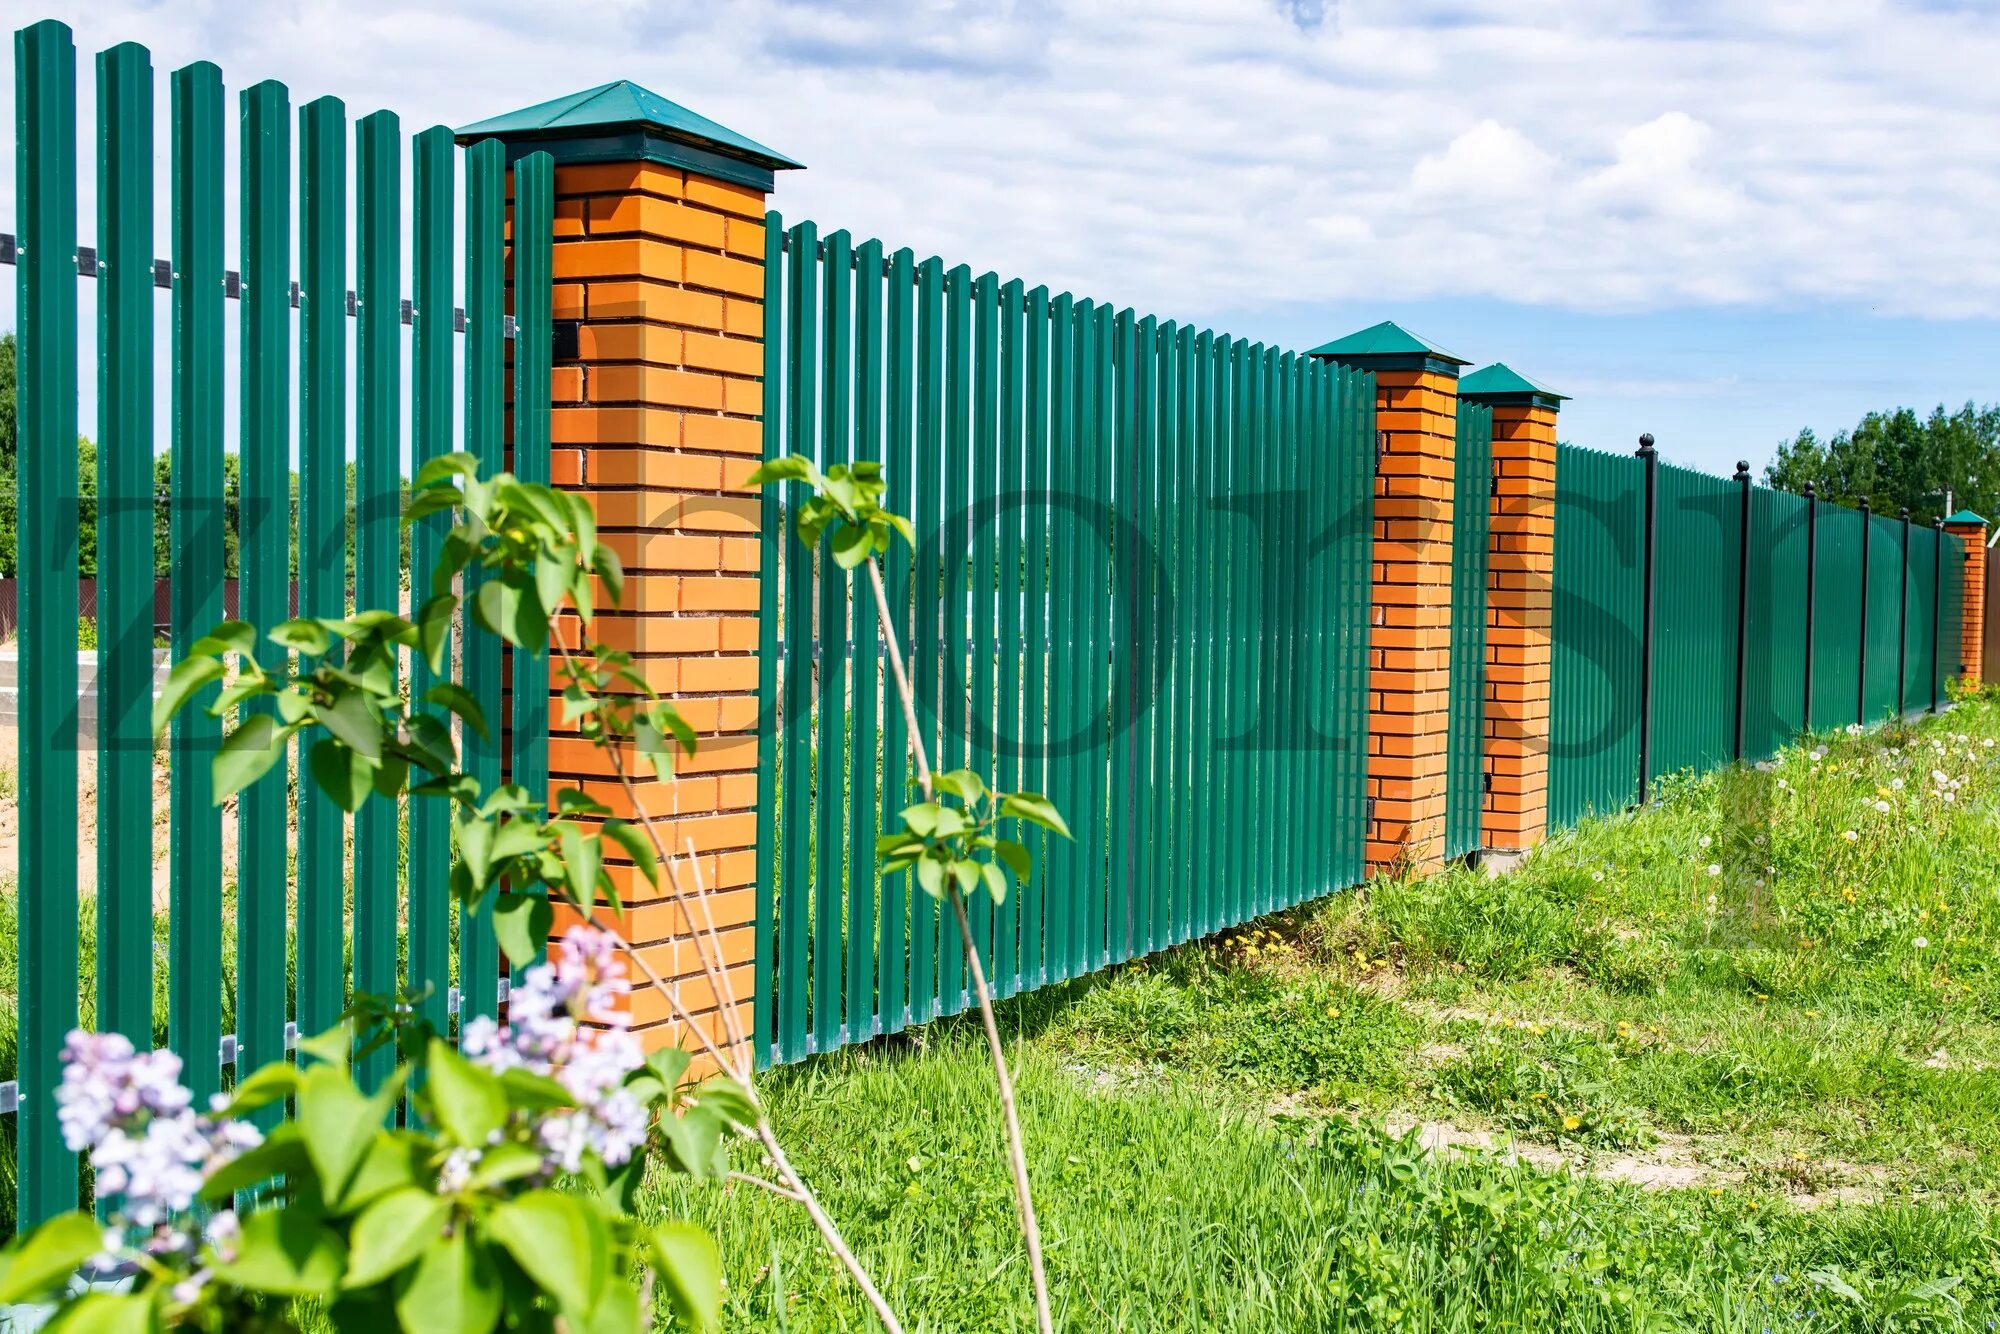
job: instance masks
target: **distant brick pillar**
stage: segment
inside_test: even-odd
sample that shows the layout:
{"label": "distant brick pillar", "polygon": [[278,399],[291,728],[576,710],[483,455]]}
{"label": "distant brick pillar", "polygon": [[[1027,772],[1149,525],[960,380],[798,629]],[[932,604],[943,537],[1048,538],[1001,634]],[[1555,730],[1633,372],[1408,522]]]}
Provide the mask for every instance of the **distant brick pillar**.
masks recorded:
{"label": "distant brick pillar", "polygon": [[1374,499],[1374,577],[1371,612],[1368,789],[1372,809],[1365,854],[1370,872],[1436,868],[1443,861],[1449,685],[1452,522],[1459,368],[1467,363],[1388,321],[1314,349],[1311,356],[1374,373],[1381,449]]}
{"label": "distant brick pillar", "polygon": [[1482,843],[1495,852],[1521,851],[1539,844],[1545,833],[1548,764],[1557,415],[1563,397],[1497,362],[1465,377],[1458,388],[1462,400],[1490,405],[1493,416],[1494,493],[1491,504],[1487,596],[1485,726],[1486,793],[1482,817]]}
{"label": "distant brick pillar", "polygon": [[1953,675],[1965,678],[1976,684],[1983,680],[1983,650],[1985,615],[1986,551],[1987,520],[1968,510],[1960,510],[1944,520],[1944,531],[1960,538],[1965,548],[1965,561],[1960,575],[1962,594],[1962,612],[1958,669]]}
{"label": "distant brick pillar", "polygon": [[[671,697],[701,736],[696,756],[677,765],[678,781],[638,783],[640,797],[674,851],[693,839],[744,1030],[752,1028],[760,502],[744,481],[761,456],[765,199],[776,171],[800,165],[631,83],[620,81],[465,128],[460,143],[499,137],[512,158],[542,150],[556,158],[551,481],[593,500],[602,538],[617,552],[627,573],[622,604],[598,613],[592,631],[599,641],[629,652],[655,689]],[[706,982],[684,914],[667,893],[653,891],[628,863],[609,868],[629,906],[625,933],[655,972],[680,981],[681,1002],[720,1039],[719,999]],[[605,755],[561,722],[560,702],[551,701],[551,789],[579,786],[624,817],[635,814]],[[639,985],[632,1002],[634,1027],[648,1047],[693,1045],[658,992]]]}

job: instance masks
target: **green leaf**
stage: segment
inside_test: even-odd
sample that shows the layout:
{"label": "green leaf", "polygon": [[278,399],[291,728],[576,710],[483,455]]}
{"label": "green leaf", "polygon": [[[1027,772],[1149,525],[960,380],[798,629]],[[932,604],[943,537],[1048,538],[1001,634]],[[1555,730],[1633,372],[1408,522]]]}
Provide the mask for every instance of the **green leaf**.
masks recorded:
{"label": "green leaf", "polygon": [[217,657],[188,657],[173,666],[154,705],[152,716],[152,728],[156,736],[165,731],[173,717],[201,687],[225,677],[226,667]]}
{"label": "green leaf", "polygon": [[907,828],[920,837],[928,839],[936,833],[938,815],[942,808],[936,802],[922,802],[904,808],[900,815]]}
{"label": "green leaf", "polygon": [[262,1066],[238,1083],[225,1115],[234,1117],[293,1096],[299,1084],[299,1069],[289,1061],[279,1060]]}
{"label": "green leaf", "polygon": [[920,887],[924,892],[934,898],[942,898],[944,891],[944,874],[945,864],[936,858],[927,856],[920,859],[915,863],[917,879]]}
{"label": "green leaf", "polygon": [[381,753],[381,717],[365,696],[357,691],[347,691],[338,695],[330,706],[316,706],[315,713],[323,725],[336,737],[370,761],[379,761]]}
{"label": "green leaf", "polygon": [[1001,839],[996,841],[994,849],[996,855],[1018,879],[1024,883],[1030,878],[1032,870],[1032,857],[1026,847],[1012,840]]}
{"label": "green leaf", "polygon": [[522,1110],[533,1111],[572,1108],[578,1105],[574,1097],[560,1082],[549,1076],[536,1074],[517,1067],[500,1072],[500,1078],[512,1107]]}
{"label": "green leaf", "polygon": [[428,1078],[424,1086],[433,1119],[459,1146],[484,1147],[490,1135],[504,1124],[508,1109],[506,1094],[497,1077],[460,1056],[451,1045],[435,1037],[428,1046]]}
{"label": "green leaf", "polygon": [[655,850],[647,836],[636,826],[626,821],[614,819],[605,821],[602,830],[602,837],[611,840],[632,860],[641,874],[653,885],[658,885],[658,868]]}
{"label": "green leaf", "polygon": [[814,469],[811,461],[800,455],[790,455],[768,461],[753,471],[746,480],[747,485],[759,486],[784,481],[808,481],[814,476]]}
{"label": "green leaf", "polygon": [[540,895],[505,893],[497,897],[493,910],[493,926],[499,945],[511,964],[518,968],[526,966],[538,957],[548,939],[553,919],[553,910],[548,900]]}
{"label": "green leaf", "polygon": [[532,1191],[495,1207],[486,1223],[488,1232],[544,1291],[548,1292],[565,1312],[587,1317],[600,1280],[609,1263],[608,1243],[602,1221],[580,1198],[545,1189]]}
{"label": "green leaf", "polygon": [[160,1328],[155,1316],[154,1304],[149,1294],[95,1291],[85,1294],[56,1313],[42,1329],[45,1334],[147,1334]]}
{"label": "green leaf", "polygon": [[696,1224],[675,1220],[654,1225],[650,1236],[655,1261],[670,1301],[681,1320],[696,1330],[714,1329],[719,1321],[721,1306],[721,1269],[718,1251],[711,1237]]}
{"label": "green leaf", "polygon": [[483,890],[491,882],[493,865],[492,850],[496,832],[494,820],[477,815],[469,815],[454,822],[454,841],[458,849],[460,861],[471,878],[474,890]]}
{"label": "green leaf", "polygon": [[332,645],[332,638],[325,626],[316,619],[300,617],[284,621],[271,629],[266,636],[273,644],[309,656],[324,656]]}
{"label": "green leaf", "polygon": [[214,1271],[229,1283],[261,1293],[290,1296],[328,1296],[338,1287],[346,1266],[347,1250],[341,1235],[325,1225],[323,1215],[296,1200],[286,1207],[254,1211],[244,1219],[233,1260],[214,1260]]}
{"label": "green leaf", "polygon": [[447,593],[428,598],[417,613],[416,623],[418,649],[433,674],[442,673],[445,650],[448,646],[458,599],[454,594]]}
{"label": "green leaf", "polygon": [[1007,891],[1007,883],[1004,875],[997,864],[989,862],[979,864],[979,874],[996,905],[1004,903]]}
{"label": "green leaf", "polygon": [[426,702],[445,708],[460,718],[483,739],[490,739],[491,735],[482,709],[470,692],[456,682],[441,682],[425,693]]}
{"label": "green leaf", "polygon": [[457,494],[457,487],[450,484],[454,478],[477,476],[480,466],[477,457],[469,452],[462,451],[431,458],[420,467],[412,483],[413,491],[423,492],[437,486]]}
{"label": "green leaf", "polygon": [[836,564],[843,570],[851,571],[866,561],[873,552],[873,544],[866,529],[850,524],[844,524],[832,534],[831,551]]}
{"label": "green leaf", "polygon": [[23,1240],[17,1240],[5,1255],[5,1269],[0,1271],[0,1305],[22,1302],[65,1286],[79,1267],[103,1248],[103,1228],[89,1215],[78,1211],[52,1217]]}
{"label": "green leaf", "polygon": [[757,1115],[755,1107],[745,1090],[729,1077],[717,1074],[703,1081],[696,1093],[697,1100],[703,1108],[720,1115],[732,1125],[748,1128],[756,1125]]}
{"label": "green leaf", "polygon": [[270,714],[259,713],[251,715],[225,739],[212,761],[213,801],[218,805],[259,779],[284,756],[287,744],[296,729],[290,727],[280,728]]}
{"label": "green leaf", "polygon": [[677,1089],[692,1061],[692,1053],[681,1047],[661,1047],[646,1055],[646,1066],[669,1092]]}
{"label": "green leaf", "polygon": [[470,1180],[476,1189],[486,1190],[539,1174],[544,1165],[541,1153],[524,1145],[505,1140],[482,1154]]}
{"label": "green leaf", "polygon": [[402,1079],[390,1079],[372,1095],[364,1094],[341,1067],[317,1063],[304,1071],[299,1083],[297,1105],[302,1140],[319,1180],[320,1194],[338,1212],[350,1184],[376,1136],[401,1094]]}
{"label": "green leaf", "polygon": [[227,620],[219,623],[190,647],[188,656],[218,656],[228,653],[234,653],[246,658],[254,658],[256,639],[255,627],[243,620]]}
{"label": "green leaf", "polygon": [[496,1266],[485,1245],[469,1237],[463,1228],[448,1237],[433,1242],[421,1253],[413,1269],[405,1272],[397,1284],[396,1311],[403,1329],[428,1334],[487,1334],[496,1324],[501,1313],[502,1291]]}
{"label": "green leaf", "polygon": [[202,1182],[201,1199],[212,1204],[225,1202],[238,1191],[249,1189],[278,1176],[290,1177],[309,1170],[310,1161],[300,1138],[297,1122],[287,1121],[274,1128],[262,1143],[246,1151],[214,1171]]}
{"label": "green leaf", "polygon": [[355,1288],[380,1282],[414,1262],[427,1245],[439,1237],[450,1212],[450,1202],[415,1187],[394,1190],[379,1197],[360,1214],[351,1230],[348,1267],[341,1286]]}
{"label": "green leaf", "polygon": [[358,752],[330,736],[314,742],[309,754],[310,768],[315,782],[344,812],[356,812],[374,789],[378,767]]}
{"label": "green leaf", "polygon": [[429,1138],[414,1131],[377,1129],[374,1134],[340,1201],[341,1211],[350,1213],[364,1208],[377,1198],[393,1190],[413,1186],[429,1192],[435,1181],[435,1170],[431,1162],[436,1147]]}
{"label": "green leaf", "polygon": [[1002,795],[999,804],[999,816],[1026,820],[1066,838],[1072,838],[1070,830],[1060,813],[1047,797],[1026,791]]}
{"label": "green leaf", "polygon": [[601,842],[597,837],[584,835],[579,826],[561,825],[560,845],[570,896],[582,907],[594,902],[601,861]]}

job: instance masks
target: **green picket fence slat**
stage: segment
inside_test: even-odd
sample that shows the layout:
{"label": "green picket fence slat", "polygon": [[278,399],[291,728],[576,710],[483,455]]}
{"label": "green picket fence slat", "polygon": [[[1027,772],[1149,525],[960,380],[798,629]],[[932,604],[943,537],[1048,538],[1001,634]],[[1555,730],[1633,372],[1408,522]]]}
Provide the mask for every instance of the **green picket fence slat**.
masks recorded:
{"label": "green picket fence slat", "polygon": [[1458,408],[1452,538],[1448,730],[1446,748],[1445,857],[1454,860],[1480,847],[1484,778],[1486,614],[1492,471],[1492,408],[1462,401]]}
{"label": "green picket fence slat", "polygon": [[[463,350],[464,450],[478,460],[483,475],[497,474],[504,466],[504,392],[505,350],[501,324],[505,309],[504,229],[506,168],[503,146],[496,140],[485,140],[466,151],[464,264],[466,333]],[[490,725],[487,734],[463,728],[462,741],[465,769],[489,791],[501,781],[502,646],[492,634],[472,633],[467,619],[462,651],[463,684]],[[459,958],[460,1022],[497,1014],[501,964],[492,919],[492,899],[489,895],[479,911],[461,917]],[[482,580],[469,570],[466,585],[468,600],[477,597]]]}
{"label": "green picket fence slat", "polygon": [[[291,394],[289,281],[291,273],[291,107],[285,86],[266,80],[241,93],[240,269],[242,274],[239,547],[239,616],[256,627],[272,626],[291,615]],[[275,778],[247,787],[238,797],[236,1058],[244,1071],[283,1058],[288,1010],[288,793],[285,781]],[[257,658],[266,670],[281,670],[284,654],[267,640],[259,640]],[[257,700],[238,716],[274,711],[269,701]],[[265,1123],[275,1123],[282,1111],[274,1107],[263,1112]]]}
{"label": "green picket fence slat", "polygon": [[97,55],[98,227],[101,268],[98,284],[98,694],[98,819],[121,836],[98,841],[97,1029],[123,1033],[142,1049],[152,1043],[153,959],[151,886],[152,770],[150,707],[152,665],[153,401],[151,374],[153,355],[153,71],[145,48],[126,42]]}
{"label": "green picket fence slat", "polygon": [[[546,486],[551,481],[554,190],[555,162],[547,152],[523,155],[514,165],[515,214],[511,245],[516,336],[510,345],[514,390],[511,419],[510,470],[522,481]],[[516,648],[509,652],[510,732],[507,768],[508,780],[544,803],[550,799],[549,764],[550,652]]]}
{"label": "green picket fence slat", "polygon": [[[356,123],[355,201],[357,282],[354,589],[356,608],[396,607],[401,592],[400,489],[401,342],[398,304],[401,292],[401,132],[394,113],[379,110]],[[392,996],[398,991],[399,809],[396,804],[370,800],[354,814],[352,914],[353,990],[377,996]],[[393,1071],[394,1052],[386,1047],[361,1057],[355,1072],[363,1087],[373,1088]]]}
{"label": "green picket fence slat", "polygon": [[[844,579],[836,565],[822,553],[817,587],[816,722],[815,769],[812,791],[815,814],[812,931],[811,1035],[818,1051],[837,1046],[840,1039],[845,889],[847,746],[849,708],[848,597]],[[851,244],[848,234],[837,230],[825,239],[825,262],[820,267],[824,321],[819,401],[821,415],[816,462],[824,469],[851,461],[851,339],[852,297]]]}
{"label": "green picket fence slat", "polygon": [[[217,66],[203,62],[175,71],[171,83],[172,262],[176,275],[172,297],[170,586],[171,652],[178,661],[197,639],[222,620],[227,518],[224,500],[223,83]],[[208,713],[220,686],[203,688],[173,720],[170,744],[168,1029],[170,1045],[183,1061],[184,1078],[198,1103],[219,1089],[216,1037],[223,1031],[223,870],[221,816],[214,804],[210,760],[222,736],[219,721]]]}
{"label": "green picket fence slat", "polygon": [[[411,456],[413,475],[429,462],[455,452],[454,411],[455,348],[453,331],[456,173],[454,140],[448,127],[434,125],[415,136],[412,158],[412,215]],[[439,1033],[449,1031],[447,1004],[452,978],[448,883],[451,860],[449,806],[440,799],[408,802],[408,939],[404,986],[419,994],[418,1011]],[[451,518],[439,512],[414,523],[410,533],[411,592],[413,611],[433,594],[430,581]],[[422,700],[448,673],[459,643],[455,627],[447,627],[444,648],[445,673],[434,673],[419,655],[411,663],[411,699]]]}
{"label": "green picket fence slat", "polygon": [[68,28],[47,20],[15,34],[16,152],[18,367],[17,451],[19,583],[19,914],[17,944],[19,1007],[18,1079],[26,1094],[17,1123],[19,1226],[26,1228],[77,1204],[77,1160],[63,1145],[52,1102],[65,1035],[77,1022],[77,522],[73,499],[77,482],[77,348],[75,52]]}

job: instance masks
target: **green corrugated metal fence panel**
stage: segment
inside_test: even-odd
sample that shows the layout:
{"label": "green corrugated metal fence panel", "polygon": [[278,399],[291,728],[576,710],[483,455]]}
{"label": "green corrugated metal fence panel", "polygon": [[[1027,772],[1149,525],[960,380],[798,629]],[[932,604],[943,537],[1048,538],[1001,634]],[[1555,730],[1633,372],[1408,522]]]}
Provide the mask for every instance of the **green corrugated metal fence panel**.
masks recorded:
{"label": "green corrugated metal fence panel", "polygon": [[1906,713],[1928,709],[1943,696],[1933,636],[1941,619],[1940,587],[1940,532],[1929,527],[1911,525],[1907,535],[1908,554],[1907,577],[1903,591],[1907,601],[1907,618],[1903,637],[1904,665],[1901,710]]}
{"label": "green corrugated metal fence panel", "polygon": [[1814,578],[1812,725],[1819,731],[1844,726],[1857,722],[1861,658],[1862,549],[1866,531],[1860,512],[1821,502],[1818,509]]}
{"label": "green corrugated metal fence panel", "polygon": [[1457,417],[1451,575],[1449,696],[1446,759],[1445,857],[1463,857],[1480,846],[1484,777],[1484,718],[1488,553],[1492,483],[1492,410],[1484,405],[1461,402]]}
{"label": "green corrugated metal fence panel", "polygon": [[1551,724],[1548,814],[1550,827],[1570,826],[1590,814],[1619,812],[1636,800],[1638,783],[1639,670],[1642,626],[1644,464],[1639,459],[1559,445],[1556,477],[1555,558],[1552,600]]}
{"label": "green corrugated metal fence panel", "polygon": [[1752,493],[1751,530],[1750,606],[1746,689],[1745,758],[1758,759],[1773,753],[1804,725],[1805,603],[1807,588],[1807,501],[1797,496],[1757,486]]}
{"label": "green corrugated metal fence panel", "polygon": [[[936,766],[972,765],[1003,785],[1050,791],[1078,833],[1075,842],[1030,839],[1038,878],[999,907],[972,905],[973,936],[1001,996],[1083,974],[1358,881],[1363,854],[1373,381],[1349,372],[927,260],[770,217],[766,452],[885,461],[891,507],[912,515],[920,540],[887,560],[884,585],[913,670],[925,743]],[[796,495],[767,492],[763,606],[774,608],[759,805],[759,1054],[779,1063],[969,1006],[961,942],[948,915],[901,877],[884,884],[873,875],[873,840],[910,798],[904,733],[869,602],[791,530]],[[1257,831],[1246,863],[1232,818]],[[1304,715],[1320,745],[1292,736]]]}
{"label": "green corrugated metal fence panel", "polygon": [[1965,665],[1962,660],[1963,566],[1968,558],[1984,560],[1983,547],[1968,551],[1962,539],[1946,532],[1940,536],[1940,560],[1942,564],[1940,583],[1942,602],[1939,614],[1939,630],[1936,638],[1938,661],[1936,666],[1939,698],[1943,699],[1946,684],[1962,675]]}
{"label": "green corrugated metal fence panel", "polygon": [[[430,989],[426,1013],[448,1025],[449,851],[444,803],[419,801],[410,812],[407,917],[397,811],[375,804],[356,817],[350,898],[344,815],[311,784],[287,783],[283,769],[239,795],[235,885],[229,885],[209,768],[222,726],[202,710],[214,688],[177,716],[168,744],[168,947],[156,951],[151,862],[152,780],[155,381],[164,373],[169,391],[169,634],[177,657],[223,618],[224,550],[232,516],[240,543],[241,617],[267,629],[294,614],[293,559],[297,551],[297,614],[341,617],[353,605],[396,606],[405,582],[399,543],[405,326],[409,325],[413,462],[454,450],[455,330],[466,331],[466,442],[494,469],[502,462],[504,164],[497,144],[475,149],[466,248],[471,310],[454,311],[453,143],[443,126],[417,136],[410,289],[403,284],[402,134],[393,115],[376,112],[357,123],[351,164],[344,107],[325,97],[298,112],[296,165],[289,93],[271,81],[244,90],[239,99],[239,272],[225,275],[223,77],[205,61],[172,73],[166,187],[170,260],[156,261],[153,74],[146,50],[124,43],[96,57],[96,267],[81,264],[76,225],[76,57],[68,29],[50,21],[16,34],[21,608],[20,1219],[28,1225],[77,1202],[76,1160],[62,1148],[51,1105],[63,1035],[80,1019],[153,1045],[155,971],[164,971],[168,1040],[197,1096],[216,1090],[226,1061],[243,1071],[286,1056],[290,1034],[331,1024],[355,992],[390,993],[402,987],[400,923],[409,922],[408,982]],[[95,277],[94,370],[99,411],[99,785],[95,805],[80,807],[76,773],[77,276]],[[553,163],[537,154],[520,163],[520,212],[529,242],[514,249],[523,392],[515,407],[515,469],[532,480],[547,477]],[[92,939],[77,934],[78,829],[95,827],[102,895]],[[514,776],[545,784],[547,736],[529,698],[514,737]],[[472,965],[469,1012],[492,1011],[500,979],[489,934],[466,931]],[[226,300],[239,301],[239,411],[224,412]],[[411,535],[418,569],[435,560],[442,516]],[[95,1014],[79,1014],[82,951],[95,954]],[[489,718],[498,718],[499,673],[473,655]],[[171,356],[156,367],[156,300],[165,288]],[[234,515],[223,493],[228,448],[242,460]],[[229,947],[223,912],[234,889],[236,941]],[[260,641],[263,664],[280,667],[282,651]],[[297,438],[297,531],[291,482]],[[388,1069],[383,1051],[364,1074]]]}
{"label": "green corrugated metal fence panel", "polygon": [[[1869,551],[1866,595],[1868,606],[1867,640],[1860,722],[1876,723],[1899,712],[1899,675],[1907,665],[1903,660],[1904,614],[1904,551],[1907,526],[1902,520],[1877,515],[1869,518]],[[1921,529],[1910,533],[1913,556]],[[1927,637],[1931,627],[1926,619],[1921,629]],[[1912,602],[1912,634],[1916,628]]]}
{"label": "green corrugated metal fence panel", "polygon": [[1734,706],[1741,543],[1741,484],[1663,463],[1658,469],[1656,569],[1651,769],[1653,777],[1689,770],[1701,772],[1731,761],[1734,748]]}

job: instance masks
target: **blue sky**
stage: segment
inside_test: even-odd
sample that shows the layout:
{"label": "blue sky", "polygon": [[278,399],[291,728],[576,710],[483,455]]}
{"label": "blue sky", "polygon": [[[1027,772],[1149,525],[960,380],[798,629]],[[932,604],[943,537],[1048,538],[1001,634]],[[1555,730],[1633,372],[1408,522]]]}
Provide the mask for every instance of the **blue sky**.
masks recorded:
{"label": "blue sky", "polygon": [[[270,0],[247,22],[242,5],[163,0],[6,4],[9,27],[50,14],[73,24],[82,53],[130,38],[154,50],[163,115],[167,70],[196,57],[216,60],[233,90],[267,76],[287,81],[297,103],[332,92],[357,116],[388,105],[409,128],[463,123],[615,78],[628,77],[809,164],[782,177],[773,204],[792,215],[1186,321],[1301,347],[1391,317],[1477,362],[1500,359],[1570,395],[1562,434],[1576,442],[1623,450],[1649,429],[1670,458],[1724,472],[1741,456],[1759,465],[1798,426],[1837,430],[1871,407],[1990,399],[2000,340],[2000,79],[2000,11],[1984,5],[1863,0],[1627,0],[963,0],[592,0],[398,4],[375,0]],[[12,216],[12,163],[0,175],[0,212]]]}

